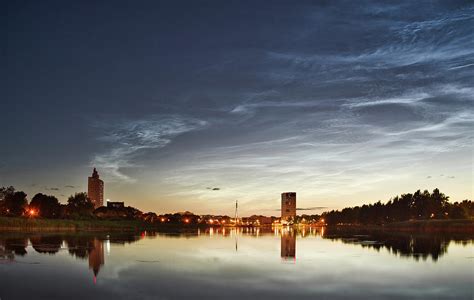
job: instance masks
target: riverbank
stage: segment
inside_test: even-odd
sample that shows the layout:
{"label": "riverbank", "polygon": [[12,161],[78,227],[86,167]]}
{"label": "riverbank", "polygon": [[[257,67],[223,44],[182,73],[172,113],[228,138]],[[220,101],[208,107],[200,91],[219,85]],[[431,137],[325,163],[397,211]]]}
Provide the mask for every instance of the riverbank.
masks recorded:
{"label": "riverbank", "polygon": [[361,230],[359,229],[368,230],[399,232],[408,232],[431,233],[470,233],[474,234],[474,220],[461,219],[457,220],[420,220],[397,222],[381,225],[341,225],[329,226],[332,228],[337,228],[343,230]]}
{"label": "riverbank", "polygon": [[22,218],[0,217],[0,231],[135,231],[151,227],[149,224],[135,220],[78,220],[56,219],[40,219]]}
{"label": "riverbank", "polygon": [[388,230],[407,231],[430,232],[455,232],[470,233],[474,233],[474,220],[464,220],[462,219],[458,220],[421,220],[392,223],[385,226]]}
{"label": "riverbank", "polygon": [[[27,232],[34,231],[128,231],[151,230],[179,230],[202,227],[208,227],[207,225],[187,224],[151,224],[137,220],[99,220],[95,219],[85,220],[51,219],[0,217],[0,231],[23,231]],[[333,228],[343,230],[362,230],[400,232],[440,233],[469,233],[474,234],[474,220],[418,220],[414,221],[399,222],[382,225],[346,225],[328,226],[328,228]]]}

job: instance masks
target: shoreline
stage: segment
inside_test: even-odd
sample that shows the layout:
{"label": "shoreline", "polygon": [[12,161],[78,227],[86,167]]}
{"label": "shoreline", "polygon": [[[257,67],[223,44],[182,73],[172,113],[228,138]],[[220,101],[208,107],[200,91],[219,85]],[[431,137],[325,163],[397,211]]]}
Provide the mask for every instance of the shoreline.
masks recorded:
{"label": "shoreline", "polygon": [[327,228],[343,231],[356,231],[360,230],[371,231],[399,232],[404,233],[465,233],[474,234],[474,220],[462,219],[454,219],[452,220],[421,220],[398,222],[390,223],[382,225],[328,225]]}
{"label": "shoreline", "polygon": [[[57,219],[32,219],[22,218],[0,217],[0,232],[14,231],[31,232],[44,232],[60,231],[77,232],[84,231],[88,232],[111,231],[122,231],[157,230],[167,230],[176,231],[203,228],[219,227],[236,228],[232,226],[212,226],[201,224],[151,224],[136,220],[79,220]],[[474,220],[460,219],[458,220],[422,220],[399,222],[380,225],[355,225],[351,224],[337,225],[326,225],[325,228],[343,231],[354,231],[361,230],[374,231],[431,233],[474,233]],[[293,225],[292,228],[311,227],[321,227],[323,226],[305,225]],[[262,226],[254,228],[271,229],[276,227],[272,226]]]}

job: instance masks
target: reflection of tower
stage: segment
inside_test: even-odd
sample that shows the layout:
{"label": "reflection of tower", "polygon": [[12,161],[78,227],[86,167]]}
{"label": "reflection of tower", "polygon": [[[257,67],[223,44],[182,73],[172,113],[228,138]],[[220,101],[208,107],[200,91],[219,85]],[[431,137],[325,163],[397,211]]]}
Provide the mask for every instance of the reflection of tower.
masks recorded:
{"label": "reflection of tower", "polygon": [[296,236],[293,231],[282,231],[281,236],[281,258],[286,259],[296,259]]}
{"label": "reflection of tower", "polygon": [[281,196],[281,220],[284,221],[288,221],[294,219],[296,216],[296,193],[294,192],[290,192],[286,193],[282,193]]}
{"label": "reflection of tower", "polygon": [[238,237],[239,231],[238,233],[238,229],[237,227],[233,229],[236,231],[234,231],[235,237],[235,250],[237,253],[238,249]]}
{"label": "reflection of tower", "polygon": [[99,175],[95,167],[93,170],[92,176],[88,178],[88,196],[91,201],[94,205],[94,208],[97,208],[103,206],[104,188],[104,183],[99,177]]}
{"label": "reflection of tower", "polygon": [[96,282],[96,278],[101,266],[105,264],[104,255],[104,250],[103,241],[100,240],[96,238],[94,238],[91,249],[89,251],[89,268],[93,270],[94,276],[94,283]]}

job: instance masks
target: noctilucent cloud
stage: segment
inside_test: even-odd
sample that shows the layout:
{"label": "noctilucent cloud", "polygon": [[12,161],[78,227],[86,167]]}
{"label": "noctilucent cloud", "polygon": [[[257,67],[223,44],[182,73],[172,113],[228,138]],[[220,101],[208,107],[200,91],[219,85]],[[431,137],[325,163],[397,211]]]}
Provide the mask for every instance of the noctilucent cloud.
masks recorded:
{"label": "noctilucent cloud", "polygon": [[95,165],[105,183],[105,198],[121,201],[146,211],[166,212],[188,210],[198,213],[232,213],[237,199],[242,214],[278,214],[280,192],[297,191],[299,207],[337,208],[388,199],[398,194],[437,187],[454,201],[472,198],[473,175],[474,93],[474,3],[467,1],[409,1],[400,3],[373,1],[322,2],[306,1],[161,1],[128,2],[11,1],[3,11],[2,91],[0,186],[13,185],[32,196],[39,191],[54,194],[63,202],[72,193],[87,190],[87,178]]}

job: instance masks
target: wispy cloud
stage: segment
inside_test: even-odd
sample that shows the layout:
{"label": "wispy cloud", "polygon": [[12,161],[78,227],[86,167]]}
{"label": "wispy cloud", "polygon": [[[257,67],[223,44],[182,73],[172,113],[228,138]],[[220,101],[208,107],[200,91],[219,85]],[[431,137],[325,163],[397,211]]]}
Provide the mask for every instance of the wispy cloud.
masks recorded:
{"label": "wispy cloud", "polygon": [[184,133],[204,128],[207,124],[207,122],[193,118],[188,118],[181,116],[163,116],[155,115],[146,119],[132,120],[112,121],[108,123],[101,123],[94,125],[105,133],[98,139],[106,144],[111,149],[95,155],[91,164],[98,167],[103,170],[109,175],[111,180],[118,180],[132,182],[136,180],[123,172],[123,168],[128,168],[135,167],[140,165],[137,161],[140,155],[145,152],[162,148],[171,143],[173,138]]}

